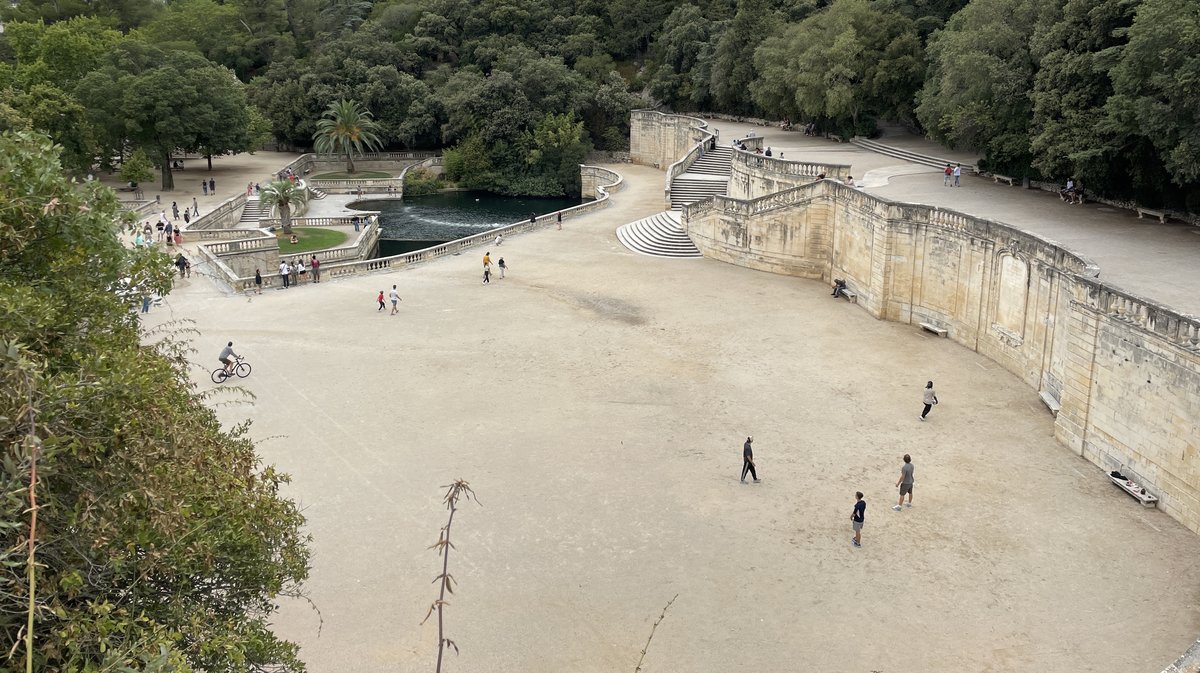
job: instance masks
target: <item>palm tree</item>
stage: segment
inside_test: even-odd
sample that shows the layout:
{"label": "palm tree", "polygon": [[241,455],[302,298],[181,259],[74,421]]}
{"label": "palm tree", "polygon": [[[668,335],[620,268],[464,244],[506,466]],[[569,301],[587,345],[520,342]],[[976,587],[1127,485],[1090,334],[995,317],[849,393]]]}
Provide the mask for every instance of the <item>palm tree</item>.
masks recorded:
{"label": "palm tree", "polygon": [[364,148],[379,149],[381,142],[377,134],[380,129],[379,124],[372,118],[372,114],[356,101],[340,100],[332,103],[317,123],[317,130],[314,134],[315,148],[318,153],[333,153],[346,155],[348,173],[354,173],[353,153],[363,153]]}
{"label": "palm tree", "polygon": [[308,197],[305,190],[289,180],[273,181],[262,189],[260,198],[263,205],[270,207],[278,207],[282,226],[284,234],[290,235],[292,231],[291,226],[291,207],[303,204]]}

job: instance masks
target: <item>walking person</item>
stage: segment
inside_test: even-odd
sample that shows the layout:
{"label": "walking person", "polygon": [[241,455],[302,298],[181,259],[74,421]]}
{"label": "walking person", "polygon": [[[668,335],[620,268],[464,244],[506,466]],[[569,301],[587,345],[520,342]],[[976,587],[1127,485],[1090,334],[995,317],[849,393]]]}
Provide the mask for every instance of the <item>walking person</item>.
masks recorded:
{"label": "walking person", "polygon": [[183,214],[183,218],[185,222],[185,226],[189,224],[191,219],[190,212],[189,210],[185,210]]}
{"label": "walking person", "polygon": [[560,210],[556,215],[557,230],[562,230],[562,213]]}
{"label": "walking person", "polygon": [[208,190],[211,195],[215,196],[215,179],[210,178],[208,182]]}
{"label": "walking person", "polygon": [[913,477],[914,467],[909,454],[903,455],[903,463],[900,474],[896,485],[899,489],[899,499],[896,505],[892,509],[897,512],[901,510],[906,494],[908,498],[907,507],[912,508],[912,496],[914,481]]}
{"label": "walking person", "polygon": [[956,163],[953,171],[954,187],[960,187],[961,169],[961,165]]}
{"label": "walking person", "polygon": [[290,282],[290,269],[286,260],[280,262],[279,272],[281,279],[283,289],[289,288]]}
{"label": "walking person", "polygon": [[[174,237],[175,245],[178,246],[182,245],[182,235],[180,229],[176,228],[174,232]],[[186,217],[186,211],[185,213],[185,219]]]}
{"label": "walking person", "polygon": [[401,299],[398,293],[397,286],[394,284],[389,294],[392,307],[391,311],[391,315],[394,315],[398,313],[398,303]]}
{"label": "walking person", "polygon": [[182,253],[179,253],[176,258],[174,262],[179,274],[179,278],[184,278],[185,274],[186,259]]}
{"label": "walking person", "polygon": [[951,180],[953,171],[951,163],[947,163],[944,169],[944,177],[943,186],[949,187],[951,184]]}
{"label": "walking person", "polygon": [[385,308],[384,295],[384,291],[380,290],[377,297],[378,307],[377,312],[381,311]]}
{"label": "walking person", "polygon": [[193,196],[193,204],[192,208],[194,217],[199,215],[198,207],[198,203],[197,199]]}
{"label": "walking person", "polygon": [[490,268],[491,264],[490,251],[485,253],[483,259],[483,263],[485,270]]}
{"label": "walking person", "polygon": [[482,284],[490,284],[490,277],[491,273],[490,270],[490,266],[485,266],[484,268],[483,279]]}
{"label": "walking person", "polygon": [[861,547],[861,532],[865,519],[865,513],[866,505],[863,492],[856,492],[856,501],[851,516],[852,528],[854,532],[854,537],[851,543],[856,547]]}
{"label": "walking person", "polygon": [[261,295],[262,285],[262,277],[259,269],[256,267],[255,274],[255,279],[254,281],[255,285],[256,293]]}
{"label": "walking person", "polygon": [[745,483],[747,472],[751,475],[754,483],[759,483],[760,479],[757,477],[752,448],[753,436],[748,436],[744,444],[743,451],[743,466],[740,479],[742,483]]}
{"label": "walking person", "polygon": [[507,266],[503,257],[498,259],[498,268],[501,275],[501,279],[504,279]]}
{"label": "walking person", "polygon": [[208,194],[208,183],[202,180],[202,195],[207,196]]}
{"label": "walking person", "polygon": [[938,404],[938,399],[934,390],[934,385],[932,381],[928,381],[923,393],[923,399],[924,407],[920,417],[920,421],[925,421],[928,414],[931,410],[932,406]]}
{"label": "walking person", "polygon": [[320,283],[320,261],[314,254],[311,258],[312,282],[316,283]]}
{"label": "walking person", "polygon": [[177,202],[173,201],[171,205],[173,220],[178,220],[180,216],[179,215],[179,211],[178,207]]}

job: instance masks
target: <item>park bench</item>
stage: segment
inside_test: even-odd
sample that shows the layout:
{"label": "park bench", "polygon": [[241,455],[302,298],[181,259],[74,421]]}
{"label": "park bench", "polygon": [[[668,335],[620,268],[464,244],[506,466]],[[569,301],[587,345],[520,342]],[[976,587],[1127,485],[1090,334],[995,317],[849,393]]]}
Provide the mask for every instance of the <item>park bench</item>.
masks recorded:
{"label": "park bench", "polygon": [[1156,217],[1163,223],[1166,222],[1168,216],[1165,212],[1141,207],[1134,207],[1140,220],[1145,215]]}
{"label": "park bench", "polygon": [[1137,500],[1145,507],[1155,507],[1159,498],[1146,492],[1145,488],[1134,482],[1126,478],[1117,471],[1108,475],[1112,482]]}
{"label": "park bench", "polygon": [[857,303],[857,293],[853,290],[847,287],[841,290],[840,296],[844,298],[851,303]]}
{"label": "park bench", "polygon": [[948,330],[929,323],[921,322],[923,323],[919,323],[920,327],[924,330],[935,334],[941,337],[948,337]]}
{"label": "park bench", "polygon": [[1014,185],[1014,178],[998,174],[993,174],[993,179],[995,183],[1006,182],[1010,187]]}

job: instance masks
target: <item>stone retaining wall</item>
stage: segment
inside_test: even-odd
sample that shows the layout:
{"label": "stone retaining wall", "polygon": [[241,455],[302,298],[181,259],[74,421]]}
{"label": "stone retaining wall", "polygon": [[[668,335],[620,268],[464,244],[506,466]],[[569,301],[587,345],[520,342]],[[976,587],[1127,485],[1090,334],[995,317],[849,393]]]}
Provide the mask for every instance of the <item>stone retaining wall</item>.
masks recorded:
{"label": "stone retaining wall", "polygon": [[1159,508],[1194,531],[1200,531],[1200,320],[1098,281],[1098,269],[1080,255],[1016,227],[939,208],[889,201],[827,179],[753,200],[719,197],[685,207],[682,219],[689,235],[705,255],[747,267],[825,281],[842,277],[858,295],[858,304],[878,318],[918,325],[924,323],[947,330],[949,339],[989,357],[1033,387],[1056,414],[1056,439],[1104,470],[1122,470],[1160,498]]}

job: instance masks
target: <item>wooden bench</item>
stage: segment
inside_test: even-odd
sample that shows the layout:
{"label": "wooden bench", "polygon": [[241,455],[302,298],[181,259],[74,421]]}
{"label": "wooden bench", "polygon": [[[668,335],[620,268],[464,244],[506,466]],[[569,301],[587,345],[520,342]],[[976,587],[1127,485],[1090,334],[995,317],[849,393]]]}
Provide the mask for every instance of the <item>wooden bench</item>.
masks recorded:
{"label": "wooden bench", "polygon": [[1118,478],[1109,473],[1108,477],[1112,482],[1141,503],[1145,507],[1155,507],[1159,498],[1146,492],[1144,488],[1129,480]]}
{"label": "wooden bench", "polygon": [[1156,210],[1139,207],[1134,207],[1140,220],[1145,215],[1156,217],[1164,224],[1169,216],[1165,212]]}
{"label": "wooden bench", "polygon": [[929,323],[918,323],[922,329],[936,334],[941,337],[948,337],[948,330]]}
{"label": "wooden bench", "polygon": [[993,180],[997,184],[1002,181],[1007,183],[1010,187],[1014,186],[1014,178],[998,174],[993,174]]}

